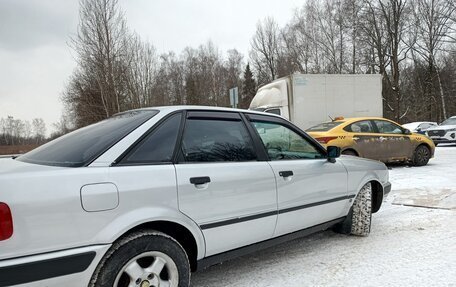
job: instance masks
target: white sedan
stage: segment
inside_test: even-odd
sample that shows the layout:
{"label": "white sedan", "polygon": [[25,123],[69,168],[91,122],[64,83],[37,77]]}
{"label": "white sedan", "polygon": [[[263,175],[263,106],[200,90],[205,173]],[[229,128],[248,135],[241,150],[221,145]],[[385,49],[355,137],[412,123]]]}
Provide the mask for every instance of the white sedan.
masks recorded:
{"label": "white sedan", "polygon": [[325,149],[304,132],[279,116],[258,112],[219,108],[182,106],[153,108],[125,112],[103,121],[73,132],[19,157],[0,159],[0,286],[22,285],[27,286],[190,286],[190,272],[269,246],[332,227],[341,232],[361,236],[369,235],[372,214],[379,210],[384,198],[391,188],[384,163],[348,156],[339,157],[341,151],[335,147]]}

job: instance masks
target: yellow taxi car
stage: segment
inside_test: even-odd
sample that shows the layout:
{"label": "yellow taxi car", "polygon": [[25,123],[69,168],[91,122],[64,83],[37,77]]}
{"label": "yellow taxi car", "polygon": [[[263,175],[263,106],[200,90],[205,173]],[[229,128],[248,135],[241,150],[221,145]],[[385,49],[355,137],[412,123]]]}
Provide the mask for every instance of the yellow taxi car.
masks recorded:
{"label": "yellow taxi car", "polygon": [[345,118],[339,117],[330,122],[326,122],[307,129],[306,132],[324,146],[337,146],[341,148],[342,154],[358,156],[382,161],[386,163],[391,162],[407,162],[417,166],[422,166],[427,164],[429,160],[434,155],[435,147],[433,141],[424,135],[410,132],[409,130],[390,120],[382,118],[373,117],[353,118]]}

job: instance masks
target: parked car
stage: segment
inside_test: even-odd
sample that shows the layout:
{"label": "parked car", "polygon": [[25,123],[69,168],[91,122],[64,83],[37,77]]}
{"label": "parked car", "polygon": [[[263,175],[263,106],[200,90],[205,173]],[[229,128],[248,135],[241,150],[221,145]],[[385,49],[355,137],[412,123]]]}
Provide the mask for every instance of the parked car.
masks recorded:
{"label": "parked car", "polygon": [[391,188],[384,163],[353,157],[339,157],[341,149],[334,147],[324,148],[294,125],[276,115],[243,110],[204,107],[176,106],[143,109],[121,113],[101,122],[75,131],[17,158],[0,159],[0,287],[27,283],[31,286],[189,286],[191,272],[228,259],[332,227],[343,233],[365,236],[370,233],[372,213],[377,212]]}
{"label": "parked car", "polygon": [[391,162],[408,162],[416,166],[422,166],[427,164],[429,160],[433,157],[435,148],[434,143],[427,137],[416,133],[412,133],[407,129],[392,121],[383,118],[371,117],[363,117],[361,118],[339,118],[334,121],[323,123],[308,129],[307,133],[313,137],[319,142],[324,145],[339,146],[342,150],[342,154],[352,155],[381,161],[386,163]]}
{"label": "parked car", "polygon": [[435,145],[437,145],[441,143],[456,143],[456,116],[454,116],[449,118],[443,122],[439,125],[431,128],[426,131],[427,136],[431,138],[433,141]]}
{"label": "parked car", "polygon": [[432,127],[434,127],[438,125],[436,122],[414,122],[410,123],[404,124],[402,126],[412,132],[423,134],[425,134],[426,130],[427,130]]}

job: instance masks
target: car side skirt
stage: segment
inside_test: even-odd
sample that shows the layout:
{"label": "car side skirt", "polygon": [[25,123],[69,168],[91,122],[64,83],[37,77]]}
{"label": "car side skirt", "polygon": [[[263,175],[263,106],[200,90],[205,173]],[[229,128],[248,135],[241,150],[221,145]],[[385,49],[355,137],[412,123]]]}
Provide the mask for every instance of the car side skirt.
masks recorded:
{"label": "car side skirt", "polygon": [[88,252],[49,259],[19,264],[10,266],[0,267],[0,287],[22,284],[51,278],[61,276],[68,275],[85,271],[92,262],[96,255],[95,251]]}
{"label": "car side skirt", "polygon": [[307,236],[311,234],[323,231],[345,220],[345,216],[337,219],[317,225],[298,231],[274,238],[229,251],[219,254],[208,257],[202,259],[197,262],[197,270],[201,270],[216,264],[255,252],[261,250],[286,242],[303,237]]}

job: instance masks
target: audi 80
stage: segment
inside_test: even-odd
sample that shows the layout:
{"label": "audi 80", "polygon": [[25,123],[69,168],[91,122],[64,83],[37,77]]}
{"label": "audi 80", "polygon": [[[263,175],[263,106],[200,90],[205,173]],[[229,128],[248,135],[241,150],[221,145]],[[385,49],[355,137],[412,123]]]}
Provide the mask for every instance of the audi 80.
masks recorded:
{"label": "audi 80", "polygon": [[190,286],[190,272],[254,251],[329,228],[348,234],[367,236],[371,228],[372,213],[377,212],[391,188],[387,169],[383,163],[360,158],[341,156],[338,147],[325,148],[291,123],[276,115],[243,110],[194,106],[176,106],[140,109],[121,113],[103,121],[72,132],[23,155],[0,160],[0,286]]}

